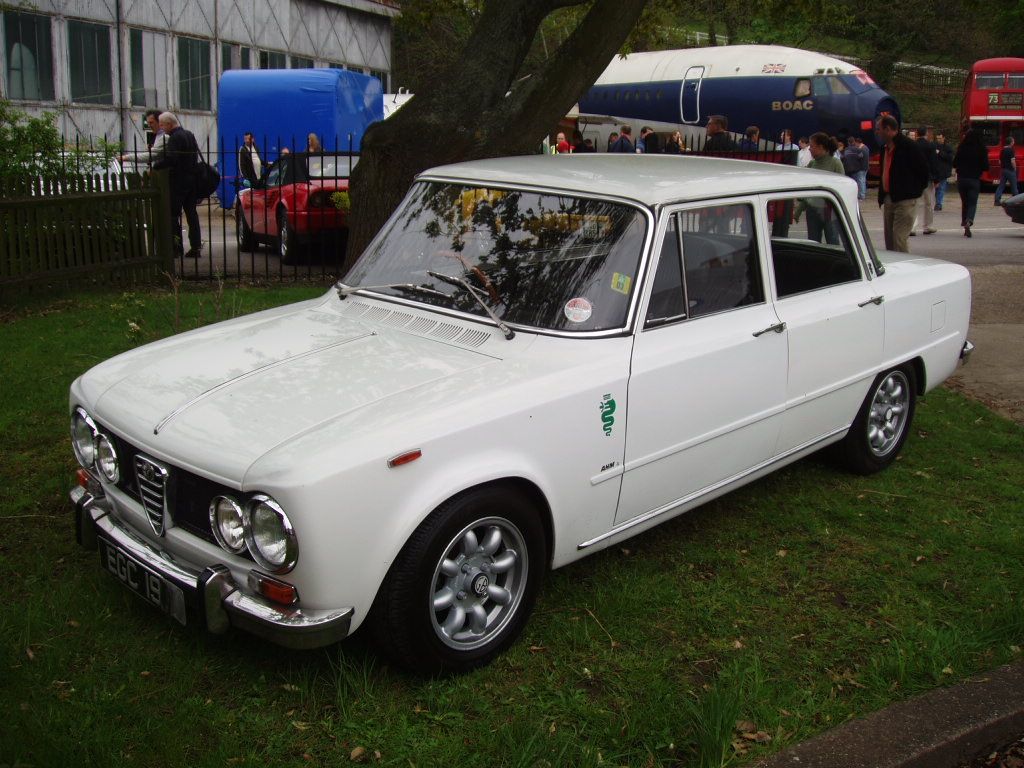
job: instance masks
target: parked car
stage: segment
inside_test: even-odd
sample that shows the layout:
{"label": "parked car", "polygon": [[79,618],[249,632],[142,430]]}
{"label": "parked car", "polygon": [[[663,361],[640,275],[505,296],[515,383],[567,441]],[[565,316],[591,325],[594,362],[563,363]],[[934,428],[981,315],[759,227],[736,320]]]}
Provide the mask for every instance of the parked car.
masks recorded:
{"label": "parked car", "polygon": [[1002,201],[1002,205],[1007,215],[1016,223],[1024,224],[1024,192]]}
{"label": "parked car", "polygon": [[286,153],[278,158],[269,168],[264,179],[255,187],[240,190],[234,208],[237,242],[240,250],[252,250],[258,241],[272,244],[284,263],[292,263],[302,247],[312,240],[348,231],[348,210],[347,199],[350,175],[358,160],[357,156],[341,153]]}
{"label": "parked car", "polygon": [[366,623],[393,658],[420,671],[463,670],[485,663],[510,644],[526,623],[545,572],[612,545],[829,445],[855,472],[872,473],[892,464],[910,434],[916,399],[948,377],[969,353],[970,278],[963,266],[874,249],[859,215],[855,182],[841,175],[737,160],[657,156],[573,155],[505,158],[446,166],[424,172],[342,283],[320,298],[235,319],[141,347],[92,368],[70,386],[71,436],[81,468],[72,496],[79,542],[99,549],[102,566],[147,601],[178,619],[221,633],[233,625],[292,648],[335,643]]}

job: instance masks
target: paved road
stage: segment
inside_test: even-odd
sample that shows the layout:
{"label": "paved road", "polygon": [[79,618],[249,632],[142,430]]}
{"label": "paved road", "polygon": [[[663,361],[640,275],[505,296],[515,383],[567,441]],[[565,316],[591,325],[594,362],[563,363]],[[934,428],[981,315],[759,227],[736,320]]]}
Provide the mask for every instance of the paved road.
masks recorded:
{"label": "paved road", "polygon": [[[913,253],[956,262],[967,267],[971,273],[973,284],[972,320],[969,335],[976,348],[970,362],[951,381],[950,385],[980,400],[995,410],[1024,425],[1024,226],[1012,222],[1002,209],[993,205],[991,192],[982,192],[971,238],[965,238],[959,225],[961,208],[955,188],[947,193],[944,210],[935,214],[936,235],[923,236],[919,225],[917,236],[910,240]],[[875,201],[870,198],[862,204],[862,212],[873,240],[877,244],[883,243],[881,214]]]}

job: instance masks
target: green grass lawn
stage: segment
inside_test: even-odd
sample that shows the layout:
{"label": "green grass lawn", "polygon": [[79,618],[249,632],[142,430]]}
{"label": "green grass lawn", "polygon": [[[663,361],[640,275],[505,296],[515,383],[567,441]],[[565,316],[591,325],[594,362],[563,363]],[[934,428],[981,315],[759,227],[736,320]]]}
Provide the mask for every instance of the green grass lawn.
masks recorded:
{"label": "green grass lawn", "polygon": [[607,551],[550,574],[523,638],[489,667],[461,677],[422,680],[391,667],[359,635],[331,648],[298,654],[238,633],[216,638],[187,629],[140,602],[100,569],[97,555],[75,545],[67,494],[75,465],[68,438],[67,387],[77,374],[119,351],[202,323],[320,294],[322,287],[294,286],[203,291],[90,294],[19,306],[0,317],[3,458],[0,476],[0,766],[334,766],[351,761],[394,766],[655,766],[743,764],[885,704],[1018,658],[1024,641],[1024,524],[1024,430],[941,388],[922,401],[902,459],[882,475],[859,479],[813,457]]}

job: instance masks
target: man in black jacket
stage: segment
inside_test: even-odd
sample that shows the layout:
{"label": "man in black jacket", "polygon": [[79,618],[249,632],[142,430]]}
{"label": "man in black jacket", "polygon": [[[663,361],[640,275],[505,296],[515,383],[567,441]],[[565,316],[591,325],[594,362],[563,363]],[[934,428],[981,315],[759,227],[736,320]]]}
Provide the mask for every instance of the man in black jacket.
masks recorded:
{"label": "man in black jacket", "polygon": [[875,133],[881,147],[881,177],[879,187],[879,206],[883,208],[885,247],[890,250],[909,252],[909,236],[914,224],[916,203],[926,186],[930,183],[927,160],[914,141],[900,133],[898,122],[890,115],[883,115],[876,120]]}
{"label": "man in black jacket", "polygon": [[942,211],[945,192],[947,187],[948,181],[953,171],[954,149],[947,143],[943,132],[936,132],[937,167],[939,176],[939,180],[936,186],[936,192],[935,211]]}
{"label": "man in black jacket", "polygon": [[171,212],[176,252],[181,255],[183,248],[180,217],[183,211],[188,225],[189,249],[185,256],[191,258],[198,258],[201,254],[201,237],[199,217],[196,208],[196,177],[199,149],[194,134],[181,127],[176,115],[165,111],[159,118],[159,125],[168,138],[151,165],[154,170],[169,169],[169,176]]}

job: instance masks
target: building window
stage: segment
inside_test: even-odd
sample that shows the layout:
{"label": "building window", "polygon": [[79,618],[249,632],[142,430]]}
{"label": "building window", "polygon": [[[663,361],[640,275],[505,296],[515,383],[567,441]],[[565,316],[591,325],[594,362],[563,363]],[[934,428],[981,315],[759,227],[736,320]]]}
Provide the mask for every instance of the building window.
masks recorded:
{"label": "building window", "polygon": [[314,64],[313,59],[293,55],[291,58],[291,68],[295,69],[300,68],[313,68]]}
{"label": "building window", "polygon": [[348,69],[343,63],[333,62],[328,62],[328,68],[333,68],[343,70]]}
{"label": "building window", "polygon": [[68,47],[68,67],[70,75],[70,94],[72,102],[91,104],[113,104],[110,29],[108,26],[76,21],[67,21]]}
{"label": "building window", "polygon": [[370,75],[377,78],[381,83],[382,88],[384,92],[388,92],[388,73],[383,71],[369,70],[368,73]]}
{"label": "building window", "polygon": [[49,17],[40,15],[7,11],[3,13],[5,30],[5,46],[7,66],[7,96],[15,100],[54,100],[52,40]]}
{"label": "building window", "polygon": [[166,81],[167,76],[166,69],[167,37],[163,34],[137,29],[129,29],[129,49],[131,72],[131,104],[138,107],[159,108],[166,108],[167,104]]}
{"label": "building window", "polygon": [[251,69],[250,48],[231,43],[221,43],[221,72],[227,71],[233,69]]}
{"label": "building window", "polygon": [[210,62],[210,41],[188,38],[178,37],[179,104],[181,108],[188,109],[209,111],[211,107]]}
{"label": "building window", "polygon": [[281,52],[260,50],[259,55],[259,69],[283,69],[287,68],[286,55]]}

